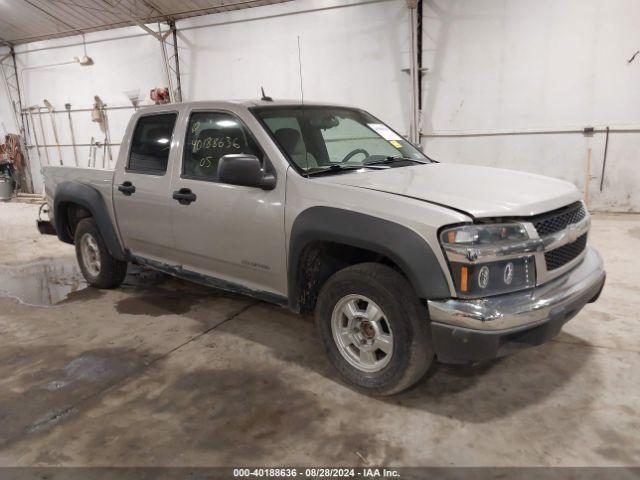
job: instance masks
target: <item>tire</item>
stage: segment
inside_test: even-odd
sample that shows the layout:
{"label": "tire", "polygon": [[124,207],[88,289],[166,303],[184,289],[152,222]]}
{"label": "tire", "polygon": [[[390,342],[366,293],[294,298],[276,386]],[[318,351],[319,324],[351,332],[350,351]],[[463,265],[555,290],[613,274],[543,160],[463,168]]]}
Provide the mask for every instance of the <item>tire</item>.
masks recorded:
{"label": "tire", "polygon": [[[329,359],[343,378],[361,392],[375,396],[387,396],[396,394],[412,386],[425,375],[434,357],[427,310],[417,297],[408,281],[394,269],[380,263],[362,263],[345,268],[332,275],[323,286],[319,294],[315,312],[316,326],[325,346]],[[376,308],[382,311],[378,321],[374,321]],[[354,308],[358,314],[352,315]]]}
{"label": "tire", "polygon": [[85,218],[79,222],[75,231],[74,240],[77,260],[83,275],[88,284],[93,287],[103,289],[109,289],[117,287],[122,283],[126,275],[127,267],[127,262],[121,261],[116,259],[111,255],[106,247],[103,239],[93,218]]}

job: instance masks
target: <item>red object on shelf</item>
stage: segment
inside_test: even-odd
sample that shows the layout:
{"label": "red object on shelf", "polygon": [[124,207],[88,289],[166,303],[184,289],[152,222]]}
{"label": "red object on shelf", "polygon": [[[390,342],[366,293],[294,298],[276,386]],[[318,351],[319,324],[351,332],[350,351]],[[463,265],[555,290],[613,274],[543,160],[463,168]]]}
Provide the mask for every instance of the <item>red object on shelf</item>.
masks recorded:
{"label": "red object on shelf", "polygon": [[157,104],[165,104],[170,102],[169,90],[165,87],[160,87],[150,90],[150,98]]}

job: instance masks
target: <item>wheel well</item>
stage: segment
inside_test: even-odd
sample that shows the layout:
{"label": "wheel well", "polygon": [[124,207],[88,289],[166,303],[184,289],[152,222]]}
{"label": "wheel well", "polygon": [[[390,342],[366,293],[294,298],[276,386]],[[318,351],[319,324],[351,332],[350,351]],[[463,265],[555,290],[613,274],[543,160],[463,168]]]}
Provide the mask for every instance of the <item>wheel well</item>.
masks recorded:
{"label": "wheel well", "polygon": [[61,204],[59,212],[62,216],[65,233],[70,243],[73,243],[76,228],[78,224],[82,219],[91,217],[93,216],[89,210],[82,206],[74,203],[66,203],[62,205]]}
{"label": "wheel well", "polygon": [[369,250],[344,244],[322,241],[308,244],[302,251],[298,265],[297,278],[297,287],[300,312],[308,313],[313,311],[320,291],[322,287],[331,275],[338,271],[355,264],[366,262],[373,262],[385,264],[395,269],[404,276],[406,276],[399,266],[387,257],[376,252]]}

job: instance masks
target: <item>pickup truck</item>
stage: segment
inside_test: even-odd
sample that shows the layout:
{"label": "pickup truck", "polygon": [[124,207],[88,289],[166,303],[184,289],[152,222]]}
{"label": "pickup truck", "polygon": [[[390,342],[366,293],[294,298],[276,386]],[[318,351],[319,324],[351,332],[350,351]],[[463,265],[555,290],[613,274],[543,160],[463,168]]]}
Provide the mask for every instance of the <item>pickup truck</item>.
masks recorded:
{"label": "pickup truck", "polygon": [[436,162],[377,118],[360,108],[264,99],[256,101],[181,103],[141,108],[133,116],[124,135],[115,170],[46,166],[43,171],[51,228],[63,242],[75,244],[78,263],[87,282],[96,288],[115,288],[124,280],[128,263],[142,264],[181,278],[285,306],[300,314],[315,312],[316,332],[337,372],[353,387],[371,395],[393,395],[417,383],[433,361],[460,363],[487,360],[549,340],[587,303],[597,300],[606,279],[600,255],[587,244],[590,217],[574,184],[548,177],[488,167]]}

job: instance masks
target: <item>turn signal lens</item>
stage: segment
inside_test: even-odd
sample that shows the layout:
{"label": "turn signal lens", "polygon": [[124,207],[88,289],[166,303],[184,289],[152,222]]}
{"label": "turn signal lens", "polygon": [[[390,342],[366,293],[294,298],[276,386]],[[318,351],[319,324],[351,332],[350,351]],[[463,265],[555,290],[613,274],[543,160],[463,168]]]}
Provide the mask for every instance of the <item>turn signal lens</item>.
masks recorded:
{"label": "turn signal lens", "polygon": [[462,266],[461,269],[461,273],[460,288],[461,292],[467,292],[468,290],[468,269],[466,266]]}

